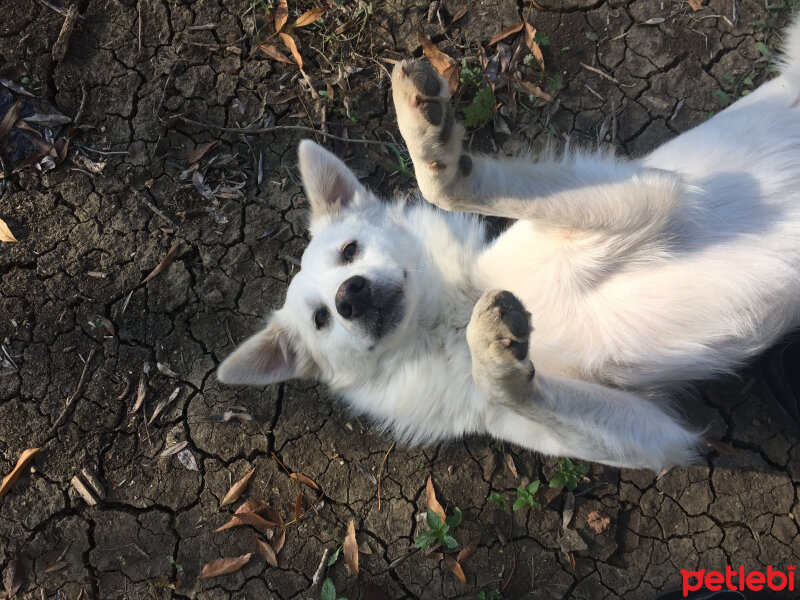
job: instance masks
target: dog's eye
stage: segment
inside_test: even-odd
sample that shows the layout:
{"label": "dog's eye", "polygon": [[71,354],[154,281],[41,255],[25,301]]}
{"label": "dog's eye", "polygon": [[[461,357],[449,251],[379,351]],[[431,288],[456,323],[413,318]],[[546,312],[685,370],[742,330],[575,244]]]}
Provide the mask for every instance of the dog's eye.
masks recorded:
{"label": "dog's eye", "polygon": [[341,254],[343,261],[348,262],[348,263],[352,261],[357,253],[358,249],[358,243],[355,241],[349,241],[342,249]]}
{"label": "dog's eye", "polygon": [[330,312],[325,308],[323,307],[316,310],[313,317],[315,325],[318,330],[324,327],[328,322],[330,318]]}

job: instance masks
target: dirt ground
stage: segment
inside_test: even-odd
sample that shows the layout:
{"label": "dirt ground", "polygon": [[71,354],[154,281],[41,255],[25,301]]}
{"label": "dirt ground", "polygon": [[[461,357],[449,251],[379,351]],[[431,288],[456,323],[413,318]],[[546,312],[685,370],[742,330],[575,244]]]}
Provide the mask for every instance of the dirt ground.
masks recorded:
{"label": "dirt ground", "polygon": [[[681,582],[680,569],[783,568],[800,560],[799,510],[800,442],[781,433],[759,397],[755,373],[705,386],[693,395],[695,419],[725,444],[695,465],[662,475],[594,465],[573,494],[546,491],[558,463],[486,438],[432,448],[391,447],[393,441],[347,413],[322,387],[300,381],[261,389],[224,388],[214,380],[215,366],[280,303],[306,243],[305,204],[296,171],[296,142],[314,133],[286,127],[263,133],[222,132],[219,128],[295,126],[323,129],[342,138],[380,140],[396,147],[315,137],[341,155],[372,186],[387,196],[414,189],[390,101],[385,60],[421,55],[419,27],[447,54],[478,70],[478,42],[494,57],[491,37],[525,17],[550,40],[542,47],[546,76],[527,55],[522,32],[500,42],[523,50],[514,68],[551,98],[519,94],[512,109],[506,97],[498,120],[474,131],[472,147],[510,153],[566,137],[580,145],[610,144],[637,156],[697,124],[770,76],[770,61],[793,3],[710,0],[698,11],[683,1],[540,0],[534,9],[522,0],[447,2],[437,12],[427,0],[332,2],[319,21],[293,30],[308,81],[297,68],[255,49],[264,41],[294,59],[274,33],[271,2],[252,0],[77,0],[80,16],[63,60],[54,61],[50,52],[62,26],[64,1],[3,1],[0,19],[0,74],[78,120],[64,160],[49,170],[21,169],[7,138],[3,146],[0,215],[20,242],[0,244],[0,476],[9,473],[25,448],[43,447],[0,503],[0,563],[5,589],[18,587],[20,598],[321,598],[320,581],[331,578],[338,598],[502,598],[646,599]],[[289,525],[275,568],[258,555],[256,538],[277,541],[278,531],[238,527],[216,532],[246,498],[260,497],[293,521],[299,486],[286,472],[301,472],[321,487],[302,486],[301,520]],[[464,521],[452,531],[461,548],[478,537],[477,552],[463,563],[466,584],[456,579],[443,555],[454,558],[459,550],[412,551],[415,538],[425,529],[426,481],[431,474],[444,510],[462,509]],[[492,492],[514,501],[517,487],[541,479],[543,509],[504,510],[489,499]],[[351,519],[355,527],[361,569],[354,575],[341,555],[330,567],[320,561],[335,552]],[[204,563],[253,552],[247,565],[229,575],[198,580]],[[101,488],[91,506],[71,483],[83,471],[96,474]],[[256,469],[241,501],[218,508],[232,483]],[[161,273],[141,284],[178,241],[176,259]],[[289,1],[288,26],[315,3]],[[587,521],[594,511],[611,521],[598,534]],[[217,141],[191,168],[189,153]],[[459,106],[468,106],[474,92],[464,91]],[[312,98],[307,82],[327,95]],[[176,388],[179,394],[152,418]]]}

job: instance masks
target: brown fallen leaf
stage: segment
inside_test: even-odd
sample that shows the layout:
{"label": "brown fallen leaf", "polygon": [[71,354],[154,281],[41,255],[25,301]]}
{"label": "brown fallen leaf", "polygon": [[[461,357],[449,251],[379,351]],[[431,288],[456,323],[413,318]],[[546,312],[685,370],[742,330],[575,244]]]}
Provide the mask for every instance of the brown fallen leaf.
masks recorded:
{"label": "brown fallen leaf", "polygon": [[214,140],[196,147],[189,155],[187,159],[187,164],[193,164],[197,162],[211,149],[218,143],[218,140]]}
{"label": "brown fallen leaf", "polygon": [[452,58],[440,51],[426,35],[422,30],[418,30],[418,37],[423,49],[423,52],[430,62],[433,67],[447,80],[450,93],[453,94],[457,90],[459,82],[459,72],[458,63]]}
{"label": "brown fallen leaf", "polygon": [[13,470],[4,478],[0,484],[0,500],[8,493],[10,489],[30,463],[41,448],[32,448],[24,451],[20,456]]}
{"label": "brown fallen leaf", "polygon": [[147,381],[145,372],[142,372],[138,381],[136,398],[132,407],[130,411],[131,414],[135,414],[141,407],[146,396],[147,385]]}
{"label": "brown fallen leaf", "polygon": [[303,13],[294,23],[294,27],[302,27],[310,24],[315,21],[325,13],[328,7],[326,5],[321,7],[313,8]]}
{"label": "brown fallen leaf", "polygon": [[51,55],[54,62],[59,63],[64,59],[68,48],[71,37],[75,29],[79,15],[79,11],[76,4],[72,4],[67,11],[63,24],[57,39],[52,48]]}
{"label": "brown fallen leaf", "polygon": [[256,539],[257,546],[259,552],[269,565],[276,568],[278,567],[277,557],[275,552],[271,545],[265,541],[260,539]]}
{"label": "brown fallen leaf", "polygon": [[149,281],[168,268],[177,255],[180,245],[180,241],[176,241],[167,253],[165,257],[143,280],[140,284],[144,284]]}
{"label": "brown fallen leaf", "polygon": [[524,25],[525,29],[525,40],[527,47],[543,71],[545,70],[544,58],[539,44],[535,41],[536,29],[531,24],[526,22]]}
{"label": "brown fallen leaf", "polygon": [[702,3],[700,0],[688,0],[688,4],[692,9],[693,11],[697,11],[702,9],[703,8]]}
{"label": "brown fallen leaf", "polygon": [[506,453],[505,458],[505,464],[508,469],[511,473],[515,479],[519,479],[519,475],[514,461],[512,455]]}
{"label": "brown fallen leaf", "polygon": [[274,15],[274,24],[276,33],[280,32],[288,19],[288,9],[287,0],[279,0]]}
{"label": "brown fallen leaf", "polygon": [[470,541],[465,547],[460,550],[457,556],[457,560],[460,564],[464,564],[473,556],[477,549],[480,543],[480,536],[477,536]]}
{"label": "brown fallen leaf", "polygon": [[291,35],[284,33],[279,33],[280,37],[284,45],[289,49],[295,60],[298,66],[302,70],[303,68],[303,60],[298,50],[295,42]]}
{"label": "brown fallen leaf", "polygon": [[275,535],[271,543],[274,551],[276,555],[279,553],[284,545],[286,537],[286,529],[284,528],[276,535]]}
{"label": "brown fallen leaf", "polygon": [[524,23],[521,21],[508,27],[496,35],[489,41],[487,45],[491,46],[504,39],[522,30]]}
{"label": "brown fallen leaf", "polygon": [[0,242],[14,243],[18,241],[12,233],[6,223],[0,218]]}
{"label": "brown fallen leaf", "polygon": [[313,480],[301,473],[296,472],[289,474],[291,478],[299,482],[318,490],[320,489],[318,485]]}
{"label": "brown fallen leaf", "polygon": [[571,572],[574,572],[576,569],[576,563],[575,559],[574,554],[571,550],[570,552],[568,552],[567,556],[569,563]]}
{"label": "brown fallen leaf", "polygon": [[0,123],[0,139],[6,136],[13,128],[19,119],[22,109],[22,103],[20,99],[17,99],[15,103],[11,106]]}
{"label": "brown fallen leaf", "polygon": [[269,44],[264,43],[259,46],[259,49],[272,59],[289,64],[293,64],[295,63],[274,46]]}
{"label": "brown fallen leaf", "polygon": [[262,532],[266,532],[271,529],[280,525],[279,523],[266,520],[254,512],[246,512],[239,514],[234,514],[229,521],[216,529],[215,532],[222,531],[236,527],[248,525],[254,527]]}
{"label": "brown fallen leaf", "polygon": [[523,80],[518,83],[529,93],[541,99],[551,102],[554,100],[553,96],[545,92],[538,86],[528,81]]}
{"label": "brown fallen leaf", "polygon": [[57,561],[47,565],[44,569],[44,573],[49,574],[57,572],[67,567],[69,563],[65,561]]}
{"label": "brown fallen leaf", "polygon": [[220,504],[220,508],[235,502],[240,498],[255,471],[254,467],[243,477],[235,483],[233,484],[224,497]]}
{"label": "brown fallen leaf", "polygon": [[15,597],[18,591],[25,581],[25,571],[21,553],[18,546],[7,566],[3,574],[3,584],[6,594],[6,598],[11,598]]}
{"label": "brown fallen leaf", "polygon": [[238,515],[244,513],[249,512],[253,512],[257,514],[261,513],[266,507],[265,503],[258,498],[250,498],[237,509],[234,514]]}
{"label": "brown fallen leaf", "polygon": [[443,523],[446,519],[445,511],[437,500],[434,487],[432,481],[432,477],[429,475],[426,485],[426,501],[427,507],[434,511],[440,518]]}
{"label": "brown fallen leaf", "polygon": [[466,583],[466,577],[462,567],[456,559],[449,555],[445,555],[444,559],[446,563],[452,572],[462,583]]}
{"label": "brown fallen leaf", "polygon": [[165,449],[160,455],[160,457],[165,457],[172,456],[178,453],[188,446],[188,441],[183,441],[172,445]]}
{"label": "brown fallen leaf", "polygon": [[609,517],[598,511],[592,511],[587,516],[587,524],[594,532],[594,533],[599,535],[608,529],[611,521]]}
{"label": "brown fallen leaf", "polygon": [[719,440],[711,439],[706,438],[705,441],[709,446],[718,452],[723,455],[730,456],[736,456],[740,454],[738,450],[731,445]]}
{"label": "brown fallen leaf", "polygon": [[347,533],[343,541],[342,550],[345,562],[352,573],[357,575],[359,571],[358,548],[355,533],[354,519],[351,519],[348,524],[347,529]]}
{"label": "brown fallen leaf", "polygon": [[236,557],[229,557],[217,559],[208,563],[203,566],[199,579],[206,579],[236,572],[249,562],[253,553],[249,553]]}
{"label": "brown fallen leaf", "polygon": [[457,11],[453,16],[451,22],[451,26],[465,16],[467,12],[467,7],[463,7]]}
{"label": "brown fallen leaf", "polygon": [[301,491],[297,497],[293,507],[293,511],[295,516],[295,520],[298,521],[301,519],[302,513],[302,505],[303,495]]}

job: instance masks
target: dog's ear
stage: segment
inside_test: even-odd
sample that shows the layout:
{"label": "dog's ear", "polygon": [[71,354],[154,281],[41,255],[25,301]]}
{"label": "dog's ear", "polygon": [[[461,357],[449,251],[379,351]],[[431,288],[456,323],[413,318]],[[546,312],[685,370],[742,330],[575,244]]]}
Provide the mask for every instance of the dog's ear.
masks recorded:
{"label": "dog's ear", "polygon": [[284,380],[309,376],[309,359],[301,352],[297,342],[288,329],[281,325],[278,313],[273,313],[266,327],[246,340],[229,356],[222,362],[217,371],[217,380],[226,384],[263,385],[280,382]]}
{"label": "dog's ear", "polygon": [[303,140],[300,144],[298,151],[299,165],[303,186],[311,207],[311,222],[325,215],[335,215],[340,210],[350,205],[360,205],[370,196],[366,189],[358,180],[354,173],[338,158],[311,140]]}

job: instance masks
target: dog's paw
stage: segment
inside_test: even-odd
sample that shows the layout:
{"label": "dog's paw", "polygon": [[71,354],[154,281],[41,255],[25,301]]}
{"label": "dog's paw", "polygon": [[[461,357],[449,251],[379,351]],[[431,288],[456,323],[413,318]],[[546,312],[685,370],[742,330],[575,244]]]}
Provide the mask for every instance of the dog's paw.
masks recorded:
{"label": "dog's paw", "polygon": [[480,386],[502,386],[506,392],[529,385],[535,371],[528,357],[531,331],[530,315],[518,299],[508,291],[494,290],[484,293],[473,309],[472,317],[467,329],[467,340],[472,354],[473,366],[473,375]]}
{"label": "dog's paw", "polygon": [[472,167],[465,163],[471,159],[465,155],[462,159],[461,150],[461,139],[463,135],[463,127],[455,121],[453,108],[450,102],[450,95],[447,82],[424,60],[408,60],[397,63],[393,69],[392,78],[393,97],[397,115],[399,128],[413,158],[424,163],[423,167],[434,171],[443,170],[447,167],[457,165],[463,170]]}

